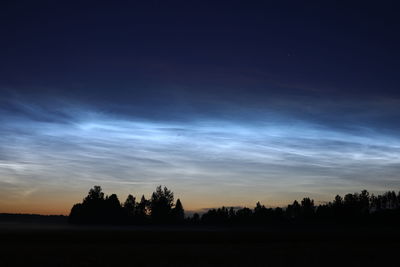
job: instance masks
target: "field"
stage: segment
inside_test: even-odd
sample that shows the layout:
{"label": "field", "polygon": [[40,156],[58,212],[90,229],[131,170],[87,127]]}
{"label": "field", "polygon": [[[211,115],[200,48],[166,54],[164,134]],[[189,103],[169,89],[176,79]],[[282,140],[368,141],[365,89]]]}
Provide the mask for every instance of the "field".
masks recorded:
{"label": "field", "polygon": [[398,254],[400,247],[400,230],[389,228],[342,228],[330,227],[329,229],[306,227],[294,229],[281,228],[269,229],[237,229],[205,228],[137,227],[133,228],[115,227],[75,227],[64,225],[0,224],[0,266],[139,266],[344,266],[381,266],[398,261]]}

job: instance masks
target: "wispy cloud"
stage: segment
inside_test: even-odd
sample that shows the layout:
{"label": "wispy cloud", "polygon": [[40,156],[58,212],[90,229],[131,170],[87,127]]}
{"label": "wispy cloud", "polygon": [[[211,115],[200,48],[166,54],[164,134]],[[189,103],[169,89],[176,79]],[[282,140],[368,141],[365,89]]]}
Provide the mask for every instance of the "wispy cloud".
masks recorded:
{"label": "wispy cloud", "polygon": [[201,207],[201,194],[207,197],[202,206],[235,201],[254,201],[258,199],[266,199],[265,195],[273,196],[282,203],[294,194],[330,194],[365,188],[372,190],[384,190],[387,186],[400,186],[397,177],[400,161],[400,140],[393,137],[382,135],[370,129],[356,132],[341,131],[308,122],[268,121],[262,123],[215,120],[197,120],[182,122],[164,122],[128,119],[99,113],[73,110],[68,116],[70,121],[43,121],[21,116],[10,118],[2,115],[0,150],[0,180],[10,186],[2,187],[1,195],[14,194],[17,186],[28,198],[31,191],[52,188],[60,193],[86,189],[95,184],[102,184],[107,188],[124,194],[130,191],[148,193],[158,184],[168,185],[184,195],[190,206]]}

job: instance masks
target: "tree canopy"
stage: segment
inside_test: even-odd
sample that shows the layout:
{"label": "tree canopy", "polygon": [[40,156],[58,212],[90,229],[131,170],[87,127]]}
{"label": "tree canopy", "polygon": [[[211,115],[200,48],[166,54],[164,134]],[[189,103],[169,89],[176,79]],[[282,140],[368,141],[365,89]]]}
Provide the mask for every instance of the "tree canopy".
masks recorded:
{"label": "tree canopy", "polygon": [[243,225],[261,225],[291,223],[339,223],[343,224],[356,223],[400,223],[400,192],[389,191],[381,195],[370,194],[367,190],[363,190],[359,193],[347,194],[343,197],[336,195],[332,202],[316,205],[313,199],[306,197],[299,201],[295,200],[284,208],[269,208],[258,201],[253,209],[246,207],[239,208],[231,207],[225,207],[210,209],[201,215],[196,213],[191,217],[185,217],[185,212],[181,200],[177,199],[174,203],[174,193],[166,187],[158,186],[149,199],[142,195],[138,203],[135,196],[129,194],[122,205],[116,194],[105,195],[100,186],[94,186],[82,202],[74,205],[70,211],[69,222],[77,224],[196,224]]}
{"label": "tree canopy", "polygon": [[174,203],[174,193],[166,187],[158,186],[152,195],[150,200],[147,200],[143,194],[139,203],[133,195],[129,194],[123,205],[119,200],[117,195],[113,194],[105,196],[100,186],[95,186],[89,190],[88,195],[83,199],[82,203],[78,203],[73,206],[69,218],[69,222],[77,224],[133,224],[156,223],[172,223],[183,222],[184,218],[184,210],[181,202],[178,198],[177,207]]}

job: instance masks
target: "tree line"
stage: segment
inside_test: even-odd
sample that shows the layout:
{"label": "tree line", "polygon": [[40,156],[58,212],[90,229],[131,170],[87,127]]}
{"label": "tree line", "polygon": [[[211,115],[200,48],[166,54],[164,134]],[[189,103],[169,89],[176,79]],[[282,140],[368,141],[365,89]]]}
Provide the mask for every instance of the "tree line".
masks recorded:
{"label": "tree line", "polygon": [[307,197],[303,198],[299,203],[297,200],[283,208],[268,208],[259,202],[256,205],[253,209],[247,208],[241,208],[237,209],[224,207],[216,209],[209,210],[200,217],[197,218],[199,222],[205,224],[250,224],[257,225],[291,223],[327,223],[350,224],[354,223],[375,224],[383,223],[388,224],[396,224],[400,222],[400,192],[396,194],[394,191],[389,191],[381,195],[376,195],[370,194],[366,189],[359,193],[347,194],[343,197],[336,195],[333,201],[315,206],[314,200]]}
{"label": "tree line", "polygon": [[143,194],[139,202],[130,193],[124,203],[120,202],[116,193],[106,197],[100,186],[94,186],[83,200],[82,203],[75,204],[72,208],[69,217],[69,222],[75,224],[142,224],[157,223],[162,224],[179,223],[183,223],[184,219],[184,209],[179,198],[174,204],[174,193],[165,187],[158,186],[150,199],[146,199]]}
{"label": "tree line", "polygon": [[116,194],[105,196],[100,186],[94,186],[82,202],[74,205],[69,216],[69,222],[76,224],[193,224],[216,225],[261,225],[291,223],[310,223],[314,222],[347,224],[352,223],[400,223],[400,192],[389,191],[381,195],[370,194],[366,189],[359,193],[347,194],[343,197],[337,195],[333,201],[315,206],[314,200],[307,197],[298,202],[297,200],[285,207],[269,208],[258,202],[254,208],[244,208],[225,207],[210,209],[202,215],[195,213],[191,216],[185,217],[183,206],[179,199],[174,203],[174,193],[166,187],[158,186],[149,200],[143,195],[138,202],[134,196],[129,195],[124,203],[120,202]]}

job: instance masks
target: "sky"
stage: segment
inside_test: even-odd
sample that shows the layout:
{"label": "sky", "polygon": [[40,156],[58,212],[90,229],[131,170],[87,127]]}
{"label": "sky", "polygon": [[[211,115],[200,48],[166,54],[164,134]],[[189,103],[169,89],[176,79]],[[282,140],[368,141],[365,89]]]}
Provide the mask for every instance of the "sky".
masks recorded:
{"label": "sky", "polygon": [[331,200],[337,194],[342,195],[366,189],[374,193],[400,189],[400,183],[400,34],[399,8],[391,1],[223,1],[0,1],[0,212],[55,214],[68,214],[73,204],[81,201],[91,187],[101,185],[106,194],[117,193],[122,202],[128,194],[150,196],[157,185],[166,185],[181,199],[186,210],[196,210],[221,206],[254,206],[257,200],[270,207],[281,206],[306,196],[314,198],[318,204]]}

